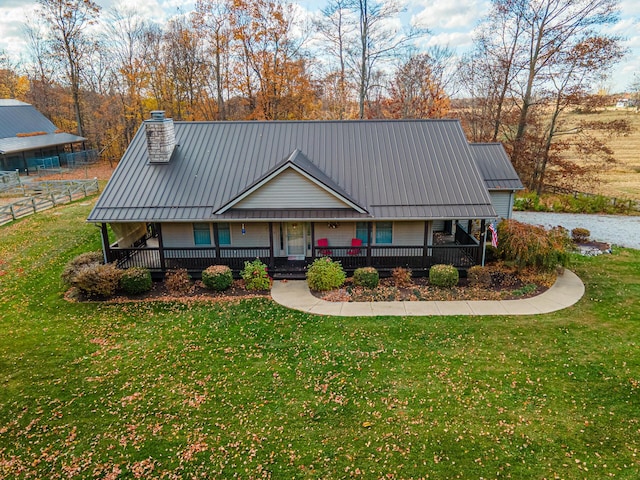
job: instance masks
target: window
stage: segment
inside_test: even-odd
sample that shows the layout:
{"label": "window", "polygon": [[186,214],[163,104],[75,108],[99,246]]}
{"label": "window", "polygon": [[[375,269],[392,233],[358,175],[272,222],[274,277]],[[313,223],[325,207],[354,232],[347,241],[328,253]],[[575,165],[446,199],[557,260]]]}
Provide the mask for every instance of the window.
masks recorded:
{"label": "window", "polygon": [[230,227],[229,223],[218,223],[218,241],[220,246],[227,245],[231,245],[231,236]]}
{"label": "window", "polygon": [[207,223],[193,223],[194,245],[211,245],[211,240],[210,225]]}
{"label": "window", "polygon": [[391,244],[393,239],[392,230],[392,222],[378,222],[374,225],[376,226],[375,239],[375,244]]}
{"label": "window", "polygon": [[362,241],[362,245],[367,245],[368,239],[368,223],[366,222],[356,222],[356,231],[355,236],[356,238],[361,240]]}

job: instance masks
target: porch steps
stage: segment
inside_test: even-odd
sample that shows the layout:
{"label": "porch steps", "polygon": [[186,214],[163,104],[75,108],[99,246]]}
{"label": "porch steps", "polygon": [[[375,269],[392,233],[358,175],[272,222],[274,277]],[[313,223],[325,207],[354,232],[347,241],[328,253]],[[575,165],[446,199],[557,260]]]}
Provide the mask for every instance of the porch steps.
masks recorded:
{"label": "porch steps", "polygon": [[306,276],[305,272],[278,272],[273,274],[273,279],[276,280],[305,280]]}

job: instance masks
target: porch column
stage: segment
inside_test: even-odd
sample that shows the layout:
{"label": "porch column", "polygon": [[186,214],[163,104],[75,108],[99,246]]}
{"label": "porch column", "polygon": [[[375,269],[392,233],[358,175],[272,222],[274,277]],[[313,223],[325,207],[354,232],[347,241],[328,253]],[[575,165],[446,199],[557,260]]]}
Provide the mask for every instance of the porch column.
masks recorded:
{"label": "porch column", "polygon": [[156,229],[158,237],[160,267],[163,272],[166,270],[165,254],[164,252],[163,237],[162,232],[161,223],[156,223]]}
{"label": "porch column", "polygon": [[274,259],[274,255],[273,234],[273,222],[269,222],[268,224],[269,232],[269,266],[272,270],[273,269],[275,264]]}
{"label": "porch column", "polygon": [[312,246],[311,251],[311,255],[312,261],[315,259],[316,255],[315,231],[315,223],[311,222],[310,228],[311,232],[311,244]]}
{"label": "porch column", "polygon": [[477,255],[476,264],[481,264],[479,265],[484,266],[484,254],[486,246],[486,219],[481,220],[480,233],[480,243],[478,247]]}
{"label": "porch column", "polygon": [[111,251],[109,242],[107,224],[102,222],[101,227],[101,233],[103,249],[104,258],[105,264],[111,263],[112,259]]}
{"label": "porch column", "polygon": [[373,222],[367,222],[367,254],[366,265],[371,267],[372,263],[372,236]]}
{"label": "porch column", "polygon": [[220,253],[219,236],[219,232],[217,223],[213,223],[213,232],[215,248],[215,252],[216,258],[220,258]]}
{"label": "porch column", "polygon": [[429,228],[429,222],[425,220],[424,225],[424,229],[423,250],[423,256],[426,257],[428,256],[428,248]]}

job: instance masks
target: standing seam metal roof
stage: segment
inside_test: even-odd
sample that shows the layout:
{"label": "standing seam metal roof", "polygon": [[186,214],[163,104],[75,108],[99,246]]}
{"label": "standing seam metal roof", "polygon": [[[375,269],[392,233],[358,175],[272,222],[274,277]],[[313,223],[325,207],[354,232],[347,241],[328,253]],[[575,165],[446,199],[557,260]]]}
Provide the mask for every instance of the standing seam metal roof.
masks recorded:
{"label": "standing seam metal roof", "polygon": [[479,169],[487,186],[491,190],[520,190],[524,189],[523,185],[501,143],[472,143],[470,146]]}
{"label": "standing seam metal roof", "polygon": [[375,219],[488,218],[496,216],[487,191],[459,122],[455,120],[377,120],[369,121],[218,122],[175,122],[176,150],[170,163],[165,165],[149,164],[144,126],[138,131],[89,217],[92,222],[145,221],[203,221],[227,218],[265,218],[257,210],[255,216],[232,209],[219,216],[213,213],[265,176],[297,149],[340,190],[346,192]]}

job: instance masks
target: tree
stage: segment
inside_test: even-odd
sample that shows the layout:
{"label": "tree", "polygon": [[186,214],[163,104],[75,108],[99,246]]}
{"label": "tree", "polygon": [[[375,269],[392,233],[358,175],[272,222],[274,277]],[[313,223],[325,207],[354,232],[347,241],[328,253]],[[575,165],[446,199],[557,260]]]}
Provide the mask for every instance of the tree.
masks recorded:
{"label": "tree", "polygon": [[87,27],[95,23],[101,8],[91,0],[38,0],[41,15],[49,27],[50,40],[52,44],[51,51],[57,55],[66,68],[66,79],[70,85],[77,125],[78,136],[82,136],[84,132],[83,117],[80,94],[81,73],[84,63],[92,48],[89,38],[86,34]]}

